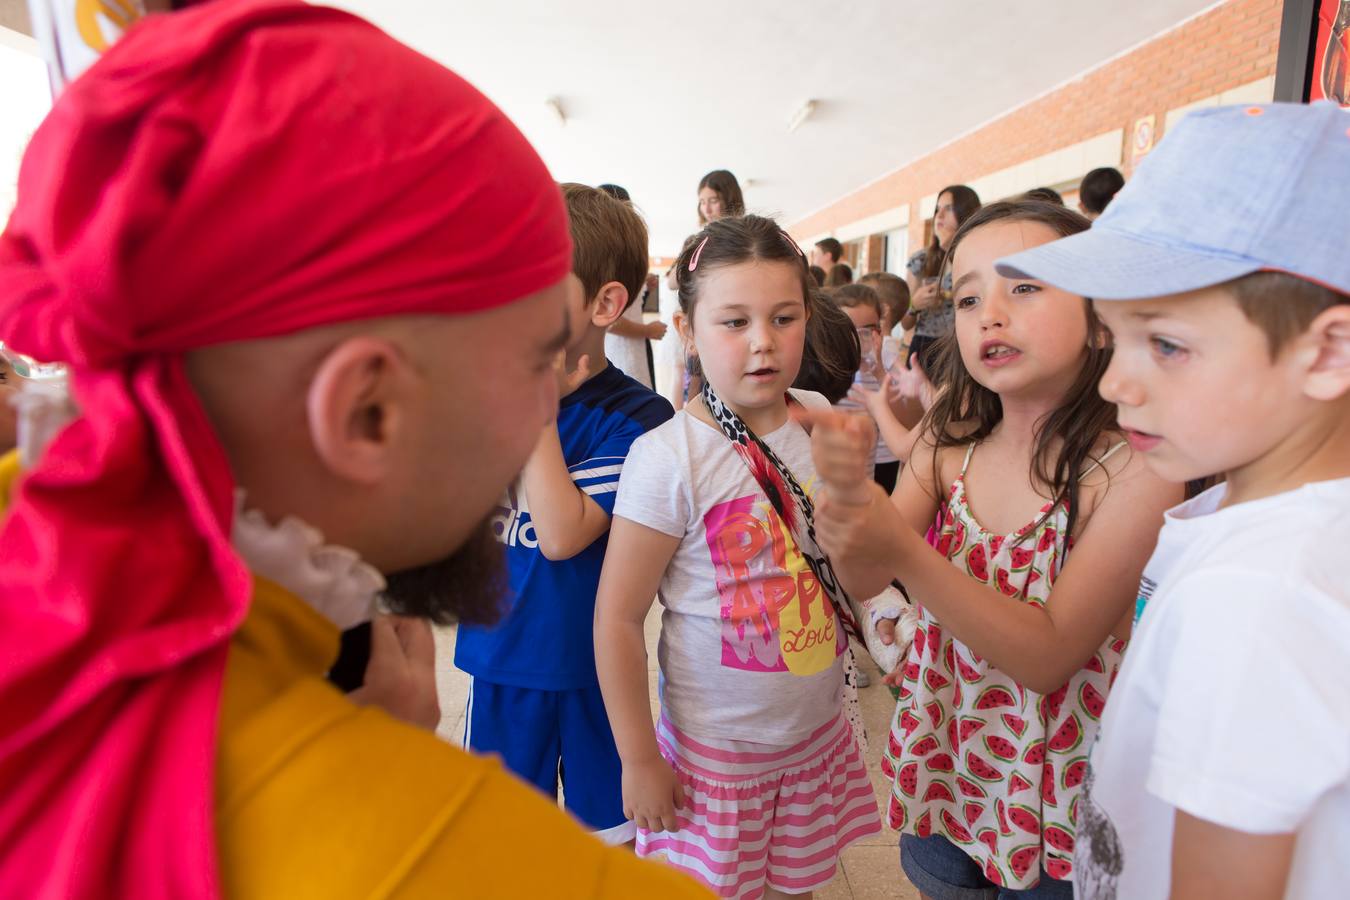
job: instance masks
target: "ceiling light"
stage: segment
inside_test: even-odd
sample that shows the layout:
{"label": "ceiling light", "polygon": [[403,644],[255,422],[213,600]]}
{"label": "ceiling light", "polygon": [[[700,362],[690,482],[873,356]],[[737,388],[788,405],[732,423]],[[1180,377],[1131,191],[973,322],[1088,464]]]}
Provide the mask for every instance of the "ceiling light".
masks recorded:
{"label": "ceiling light", "polygon": [[802,105],[793,115],[788,123],[787,129],[789,133],[793,132],[799,128],[815,111],[817,104],[816,100],[811,99],[805,101]]}

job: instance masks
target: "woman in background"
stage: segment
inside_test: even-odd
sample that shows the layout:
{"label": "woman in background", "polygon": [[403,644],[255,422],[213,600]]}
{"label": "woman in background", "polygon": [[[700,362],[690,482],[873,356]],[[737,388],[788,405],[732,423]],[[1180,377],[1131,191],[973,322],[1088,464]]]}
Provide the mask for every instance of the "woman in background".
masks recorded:
{"label": "woman in background", "polygon": [[914,335],[910,342],[908,361],[918,354],[925,371],[933,371],[930,348],[934,341],[952,330],[954,313],[950,295],[952,288],[950,271],[943,275],[943,265],[952,239],[959,227],[981,207],[981,201],[975,191],[966,185],[951,185],[939,192],[934,218],[932,238],[928,247],[916,251],[906,263],[911,299],[910,309],[902,321],[906,329],[914,328]]}

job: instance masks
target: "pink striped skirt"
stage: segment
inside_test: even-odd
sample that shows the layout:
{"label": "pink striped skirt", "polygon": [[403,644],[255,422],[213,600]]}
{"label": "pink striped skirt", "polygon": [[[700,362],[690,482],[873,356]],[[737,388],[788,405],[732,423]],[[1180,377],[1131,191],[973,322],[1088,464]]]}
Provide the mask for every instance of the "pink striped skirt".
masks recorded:
{"label": "pink striped skirt", "polygon": [[762,896],[766,885],[785,893],[804,893],[826,885],[836,874],[841,851],[854,842],[882,832],[875,797],[858,745],[842,713],[796,745],[783,747],[740,741],[696,740],[676,730],[663,713],[656,731],[661,753],[675,770],[685,790],[685,802],[677,812],[679,828],[673,832],[637,831],[636,851],[639,856],[658,856],[695,877],[722,897],[754,900]]}

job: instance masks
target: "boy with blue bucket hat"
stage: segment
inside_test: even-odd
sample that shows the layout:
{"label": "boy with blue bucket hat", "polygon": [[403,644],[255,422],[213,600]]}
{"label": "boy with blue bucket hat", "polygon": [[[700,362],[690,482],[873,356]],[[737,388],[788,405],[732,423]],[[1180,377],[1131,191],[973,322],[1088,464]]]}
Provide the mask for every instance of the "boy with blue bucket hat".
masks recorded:
{"label": "boy with blue bucket hat", "polygon": [[1154,151],[1090,231],[1008,257],[997,268],[1006,276],[1034,278],[1089,298],[1114,337],[1114,357],[1100,384],[1133,446],[1159,475],[1179,482],[1222,473],[1223,483],[1170,511],[1141,583],[1133,641],[1107,706],[1076,821],[1075,888],[1079,898],[1251,897],[1330,898],[1350,895],[1350,567],[1346,552],[1350,523],[1350,114],[1329,103],[1216,108],[1190,114]]}

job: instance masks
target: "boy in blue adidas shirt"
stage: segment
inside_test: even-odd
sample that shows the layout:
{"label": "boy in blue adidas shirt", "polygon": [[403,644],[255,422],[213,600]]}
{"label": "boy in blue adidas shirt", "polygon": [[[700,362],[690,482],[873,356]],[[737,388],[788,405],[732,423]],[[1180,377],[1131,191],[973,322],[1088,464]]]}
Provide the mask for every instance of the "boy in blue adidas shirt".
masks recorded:
{"label": "boy in blue adidas shirt", "polygon": [[612,510],[625,456],[636,438],[673,417],[672,405],[604,359],[604,335],[640,292],[648,267],[646,227],[631,205],[584,185],[563,184],[573,243],[574,306],[570,315],[573,337],[559,365],[560,407],[555,427],[546,428],[519,480],[509,489],[494,524],[498,539],[505,544],[510,584],[509,612],[495,628],[460,626],[454,663],[472,676],[465,727],[465,744],[475,751],[497,753],[512,771],[554,797],[561,780],[568,809],[609,843],[632,841],[635,829],[622,812],[620,763],[595,672],[592,621]]}

